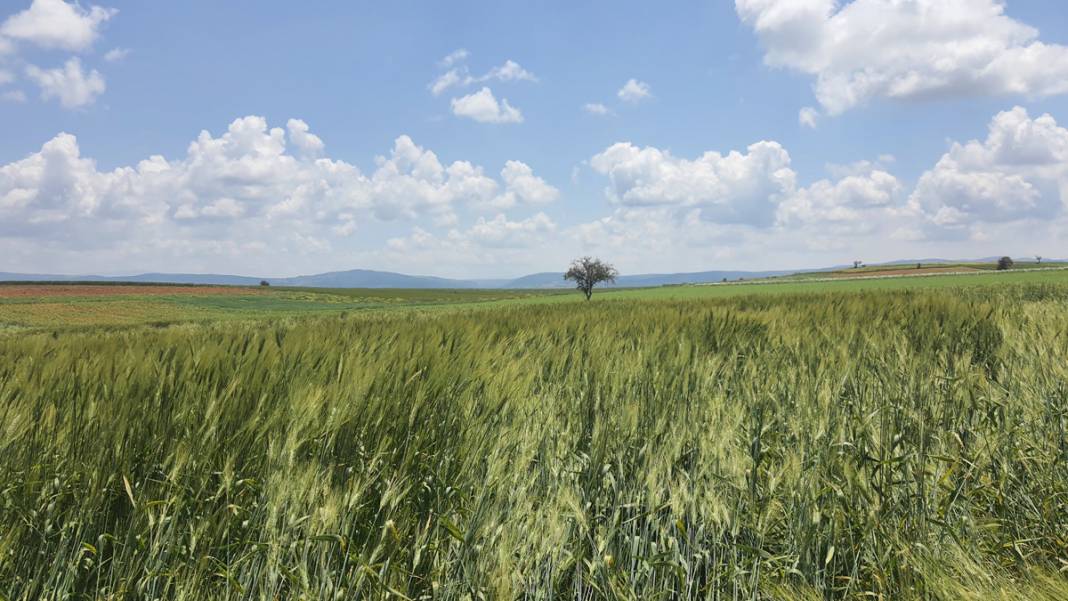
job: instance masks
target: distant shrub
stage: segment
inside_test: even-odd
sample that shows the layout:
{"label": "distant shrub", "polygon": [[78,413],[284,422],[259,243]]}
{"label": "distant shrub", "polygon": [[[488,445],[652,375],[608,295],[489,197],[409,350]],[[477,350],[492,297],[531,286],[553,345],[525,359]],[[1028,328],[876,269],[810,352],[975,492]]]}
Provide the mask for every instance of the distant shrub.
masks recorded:
{"label": "distant shrub", "polygon": [[1010,269],[1014,266],[1014,262],[1011,257],[1003,256],[998,260],[997,265],[997,270],[1006,270]]}
{"label": "distant shrub", "polygon": [[271,285],[270,284],[267,280],[261,280],[259,284],[259,286],[263,287],[267,287]]}

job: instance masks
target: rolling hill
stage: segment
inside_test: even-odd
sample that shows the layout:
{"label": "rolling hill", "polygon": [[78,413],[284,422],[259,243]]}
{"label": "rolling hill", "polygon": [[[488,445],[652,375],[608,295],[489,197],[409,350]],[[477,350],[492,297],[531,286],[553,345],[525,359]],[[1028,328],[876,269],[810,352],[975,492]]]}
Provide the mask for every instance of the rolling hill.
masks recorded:
{"label": "rolling hill", "polygon": [[[146,282],[186,284],[233,285],[243,286],[256,285],[263,279],[275,286],[334,288],[424,288],[431,289],[454,288],[464,289],[485,288],[535,289],[542,288],[570,288],[572,284],[564,280],[561,272],[540,272],[512,279],[458,279],[416,275],[374,270],[355,269],[281,278],[266,278],[220,274],[148,273],[124,276],[29,274],[0,272],[0,281],[105,282]],[[744,271],[715,271],[621,275],[614,286],[620,287],[649,287],[670,285],[706,283],[787,275],[809,271],[831,271],[845,266],[806,270]],[[901,264],[963,262],[931,258],[919,260],[902,260],[880,263],[887,266]],[[966,262],[990,262],[997,259],[981,259]]]}

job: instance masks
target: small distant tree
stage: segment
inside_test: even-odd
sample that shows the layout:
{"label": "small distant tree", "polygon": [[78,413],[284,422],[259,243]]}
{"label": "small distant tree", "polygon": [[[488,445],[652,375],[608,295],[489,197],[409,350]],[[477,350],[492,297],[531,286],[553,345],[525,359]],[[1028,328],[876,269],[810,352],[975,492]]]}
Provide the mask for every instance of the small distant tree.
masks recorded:
{"label": "small distant tree", "polygon": [[1014,261],[1010,258],[1012,257],[1004,256],[998,260],[997,265],[997,270],[1006,270],[1011,269],[1014,265]]}
{"label": "small distant tree", "polygon": [[856,269],[862,266],[863,262],[859,260],[854,260],[853,263],[853,268]]}
{"label": "small distant tree", "polygon": [[1043,257],[1039,255],[1036,255],[1036,263],[1041,264],[1042,259]]}
{"label": "small distant tree", "polygon": [[270,286],[270,283],[266,280],[261,280],[259,284],[259,286],[264,287]]}
{"label": "small distant tree", "polygon": [[922,268],[922,264],[921,263],[917,263],[916,265],[916,269],[920,269]]}
{"label": "small distant tree", "polygon": [[599,283],[614,283],[619,273],[614,267],[597,259],[586,256],[575,260],[563,277],[567,280],[574,281],[577,289],[585,294],[586,300],[590,300],[594,287]]}

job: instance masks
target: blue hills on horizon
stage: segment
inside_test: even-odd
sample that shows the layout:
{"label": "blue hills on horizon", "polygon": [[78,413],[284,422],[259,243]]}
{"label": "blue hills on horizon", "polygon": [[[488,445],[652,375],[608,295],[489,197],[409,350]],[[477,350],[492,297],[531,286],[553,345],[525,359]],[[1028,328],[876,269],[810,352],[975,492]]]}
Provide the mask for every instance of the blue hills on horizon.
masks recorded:
{"label": "blue hills on horizon", "polygon": [[[0,282],[89,282],[112,283],[149,283],[254,286],[265,280],[273,286],[327,288],[415,288],[438,289],[449,288],[462,289],[497,288],[510,289],[569,288],[574,285],[564,280],[562,272],[542,272],[511,279],[460,279],[415,275],[373,270],[357,269],[283,278],[266,278],[218,274],[151,273],[123,276],[34,274],[0,272]],[[688,273],[624,275],[617,278],[616,287],[646,287],[673,284],[718,282],[724,279],[733,280],[785,275],[795,271],[715,271]]]}
{"label": "blue hills on horizon", "polygon": [[[448,288],[467,289],[490,288],[519,289],[571,288],[572,284],[564,280],[561,272],[540,272],[512,279],[460,279],[413,275],[375,270],[355,269],[281,278],[271,278],[218,274],[150,273],[124,276],[34,274],[0,272],[0,282],[83,282],[146,283],[253,286],[265,280],[274,286],[328,288],[420,288],[437,289]],[[847,265],[804,270],[740,271],[735,270],[623,275],[617,278],[615,287],[651,287],[668,285],[695,284],[779,276],[804,272],[827,271],[848,267]],[[878,265],[893,265],[918,263],[985,262],[996,261],[996,257],[962,261],[933,258],[889,261]]]}

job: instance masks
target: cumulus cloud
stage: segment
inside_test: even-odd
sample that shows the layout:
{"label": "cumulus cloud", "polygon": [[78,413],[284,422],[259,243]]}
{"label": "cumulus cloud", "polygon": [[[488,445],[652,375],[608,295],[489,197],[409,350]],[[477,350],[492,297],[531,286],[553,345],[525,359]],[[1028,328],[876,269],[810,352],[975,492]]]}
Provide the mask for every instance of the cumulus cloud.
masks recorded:
{"label": "cumulus cloud", "polygon": [[465,61],[469,57],[469,52],[465,49],[460,48],[454,51],[442,59],[439,64],[444,67],[449,67],[455,64]]}
{"label": "cumulus cloud", "polygon": [[[289,120],[286,129],[269,127],[264,117],[251,116],[235,120],[221,136],[202,131],[180,160],[153,155],[135,165],[102,172],[91,158],[83,157],[75,136],[61,133],[24,159],[0,166],[0,237],[57,238],[70,245],[92,240],[109,245],[143,233],[145,244],[180,244],[211,250],[201,242],[244,239],[242,243],[265,243],[277,236],[306,248],[327,249],[331,236],[345,236],[355,231],[359,222],[428,219],[438,223],[454,222],[457,209],[485,205],[503,194],[512,194],[519,201],[535,203],[555,198],[556,191],[521,162],[506,162],[499,181],[484,174],[483,169],[464,160],[444,165],[433,152],[418,145],[407,136],[398,136],[389,155],[376,158],[374,170],[366,174],[350,163],[322,157],[323,145],[302,120]],[[103,238],[95,234],[111,226],[115,235]],[[475,233],[487,238],[486,226]]]}
{"label": "cumulus cloud", "polygon": [[71,57],[62,68],[43,69],[33,65],[26,66],[26,75],[40,87],[42,99],[57,99],[64,108],[77,108],[92,104],[98,96],[106,90],[106,84],[100,73],[93,68],[87,72],[83,68],[81,62],[77,57]]}
{"label": "cumulus cloud", "polygon": [[617,93],[618,98],[624,102],[637,103],[651,96],[651,90],[648,84],[632,78],[627,81],[624,85]]}
{"label": "cumulus cloud", "polygon": [[524,119],[520,110],[510,105],[507,99],[502,98],[499,102],[488,87],[483,87],[480,91],[464,96],[452,99],[451,104],[452,111],[455,115],[472,119],[479,122],[500,124],[511,123],[522,123]]}
{"label": "cumulus cloud", "polygon": [[765,62],[770,66],[784,67],[815,76],[815,96],[826,113],[834,116],[876,98],[914,100],[938,97],[1015,94],[1044,96],[1068,92],[1068,46],[1039,42],[1037,30],[1004,14],[1004,4],[997,0],[854,0],[845,4],[832,0],[736,0],[736,10],[741,19],[753,28],[765,49]]}
{"label": "cumulus cloud", "polygon": [[[9,55],[6,61],[10,64],[26,63],[16,55],[17,46],[33,45],[40,48],[78,52],[87,51],[99,37],[103,25],[119,11],[98,6],[84,6],[78,2],[69,3],[62,0],[34,0],[29,7],[6,18],[0,25],[0,58]],[[31,64],[24,67],[26,77],[38,85],[42,99],[56,99],[65,108],[72,109],[90,105],[107,88],[103,76],[96,69],[84,69],[78,56],[70,56],[61,67],[45,68]],[[22,90],[4,91],[1,98],[8,101],[25,102],[26,96]],[[126,51],[117,48],[105,54],[105,60],[111,62],[124,56]],[[13,80],[9,72],[0,70],[0,85]]]}
{"label": "cumulus cloud", "polygon": [[529,218],[517,221],[510,221],[502,214],[498,214],[492,219],[479,218],[474,225],[465,232],[466,238],[483,246],[490,246],[530,247],[537,244],[545,235],[555,231],[557,225],[544,213],[540,212]]}
{"label": "cumulus cloud", "polygon": [[452,69],[440,75],[430,84],[429,88],[433,95],[437,96],[452,87],[462,85],[464,81],[464,77],[462,77],[459,70]]}
{"label": "cumulus cloud", "polygon": [[119,62],[129,55],[130,50],[125,48],[113,48],[104,54],[105,61],[110,62]]}
{"label": "cumulus cloud", "polygon": [[408,272],[418,272],[450,270],[462,277],[471,277],[472,273],[485,273],[490,270],[509,278],[528,271],[543,269],[547,256],[551,262],[565,264],[571,257],[571,250],[567,248],[556,223],[544,213],[538,213],[528,218],[512,220],[501,214],[488,218],[480,218],[467,228],[452,228],[440,235],[421,227],[414,227],[408,236],[389,238],[382,251],[373,251],[370,256]]}
{"label": "cumulus cloud", "polygon": [[540,205],[548,204],[557,200],[560,194],[558,189],[549,184],[543,179],[535,175],[532,168],[523,162],[512,160],[507,162],[501,172],[501,178],[505,185],[505,191],[491,201],[490,206],[497,209],[505,209],[514,207],[519,204]]}
{"label": "cumulus cloud", "polygon": [[786,227],[813,225],[826,229],[831,227],[837,235],[848,231],[865,232],[874,230],[896,215],[903,187],[900,181],[889,172],[873,168],[867,172],[847,175],[835,181],[825,179],[819,180],[784,199],[777,212],[777,224]]}
{"label": "cumulus cloud", "polygon": [[117,13],[115,9],[92,6],[84,9],[79,3],[68,3],[61,0],[33,0],[30,7],[7,18],[0,26],[0,35],[14,40],[29,42],[44,48],[53,48],[74,51],[82,51],[88,49],[98,37],[102,25]]}
{"label": "cumulus cloud", "polygon": [[986,139],[953,144],[931,169],[923,174],[909,198],[910,207],[932,224],[942,230],[971,229],[978,223],[1007,222],[1032,218],[1048,219],[1061,212],[1068,201],[1068,129],[1059,126],[1049,113],[1033,119],[1024,108],[1016,107],[996,115],[990,122]]}
{"label": "cumulus cloud", "polygon": [[528,249],[544,244],[555,235],[558,226],[545,213],[540,212],[528,218],[519,220],[510,220],[503,214],[498,214],[492,218],[479,217],[470,227],[464,229],[452,228],[444,236],[439,236],[419,227],[414,228],[410,235],[387,240],[387,248],[392,251],[410,254],[419,254],[443,257],[453,257],[461,261],[470,261],[473,253],[484,253],[485,249]]}
{"label": "cumulus cloud", "polygon": [[800,125],[814,129],[816,126],[819,113],[814,107],[803,107],[799,112],[798,120]]}
{"label": "cumulus cloud", "polygon": [[523,81],[538,82],[537,76],[525,69],[518,63],[509,59],[504,64],[493,68],[482,76],[474,76],[470,74],[466,66],[452,68],[438,76],[429,86],[432,94],[436,96],[453,87],[464,87],[479,83],[483,83],[493,80],[502,82]]}
{"label": "cumulus cloud", "polygon": [[0,167],[0,214],[9,225],[21,220],[30,224],[60,221],[79,215],[91,215],[99,206],[103,189],[109,184],[107,175],[98,173],[92,160],[81,158],[75,137],[68,134],[62,133],[43,145],[40,151],[22,160]]}
{"label": "cumulus cloud", "polygon": [[716,222],[767,225],[773,223],[776,207],[783,197],[794,190],[796,174],[790,167],[790,156],[778,142],[762,141],[749,146],[745,153],[732,151],[725,155],[710,151],[693,160],[673,156],[670,152],[651,147],[640,148],[630,143],[617,143],[591,158],[590,165],[594,171],[607,176],[610,182],[607,193],[612,202],[629,206],[672,206],[682,209],[698,209],[703,218]]}
{"label": "cumulus cloud", "polygon": [[610,109],[605,105],[601,103],[587,103],[583,106],[583,110],[588,114],[600,116],[606,116],[611,114]]}
{"label": "cumulus cloud", "polygon": [[324,143],[317,135],[310,133],[310,129],[307,123],[302,120],[296,119],[290,119],[287,123],[287,128],[290,141],[303,153],[313,156],[319,155],[324,149]]}
{"label": "cumulus cloud", "polygon": [[1034,117],[1018,106],[992,118],[985,139],[954,144],[910,189],[892,173],[893,155],[880,155],[876,160],[826,165],[830,176],[799,186],[787,150],[774,141],[751,144],[745,152],[707,152],[693,159],[676,157],[666,150],[623,143],[614,144],[588,161],[592,171],[607,177],[606,197],[616,208],[611,214],[568,229],[566,233],[584,249],[611,254],[643,265],[643,254],[679,257],[700,256],[708,246],[728,245],[739,252],[734,260],[767,250],[785,258],[802,253],[841,262],[839,254],[877,241],[882,260],[917,254],[984,257],[996,242],[1000,251],[1029,252],[1062,244],[1068,220],[1068,130],[1047,114]]}
{"label": "cumulus cloud", "polygon": [[378,157],[376,170],[371,178],[375,214],[381,219],[395,219],[400,217],[413,219],[421,215],[443,216],[445,221],[452,221],[452,214],[456,205],[462,203],[481,204],[487,202],[497,194],[499,187],[496,181],[484,175],[482,168],[465,161],[457,161],[447,166],[442,165],[435,153],[418,146],[407,136],[401,136],[396,141],[390,158]]}
{"label": "cumulus cloud", "polygon": [[507,60],[503,65],[494,68],[478,81],[486,81],[492,79],[504,82],[513,81],[525,81],[538,82],[537,77],[517,63],[511,60]]}
{"label": "cumulus cloud", "polygon": [[[660,231],[668,227],[670,214],[678,228],[691,228],[695,232],[708,231],[707,223],[722,228],[747,228],[751,230],[805,232],[808,240],[869,232],[904,216],[903,184],[879,162],[859,161],[849,166],[829,166],[834,179],[821,179],[805,187],[798,186],[788,151],[775,141],[762,141],[749,146],[745,152],[731,151],[726,154],[710,151],[692,160],[676,157],[666,151],[650,147],[640,148],[628,143],[617,143],[591,159],[589,164],[595,172],[608,176],[607,197],[619,207],[612,217],[586,224],[584,239],[597,235],[623,239],[635,231],[636,223],[652,218]],[[637,228],[641,236],[653,234],[643,226]]]}

